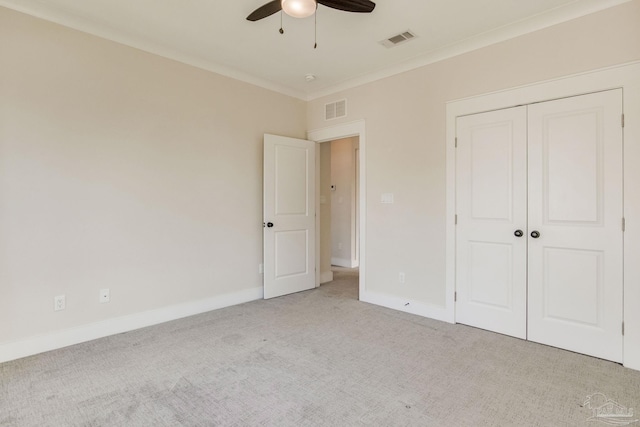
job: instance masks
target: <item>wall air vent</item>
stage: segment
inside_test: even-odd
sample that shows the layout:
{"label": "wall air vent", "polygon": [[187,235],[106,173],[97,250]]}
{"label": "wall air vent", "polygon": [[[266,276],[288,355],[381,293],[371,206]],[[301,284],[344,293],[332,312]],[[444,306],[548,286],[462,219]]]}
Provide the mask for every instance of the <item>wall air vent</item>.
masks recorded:
{"label": "wall air vent", "polygon": [[346,98],[332,103],[325,104],[325,120],[330,120],[343,117],[346,117],[347,113],[346,108]]}
{"label": "wall air vent", "polygon": [[388,48],[390,48],[406,42],[411,40],[417,37],[410,29],[406,31],[401,33],[390,37],[384,40],[379,43]]}

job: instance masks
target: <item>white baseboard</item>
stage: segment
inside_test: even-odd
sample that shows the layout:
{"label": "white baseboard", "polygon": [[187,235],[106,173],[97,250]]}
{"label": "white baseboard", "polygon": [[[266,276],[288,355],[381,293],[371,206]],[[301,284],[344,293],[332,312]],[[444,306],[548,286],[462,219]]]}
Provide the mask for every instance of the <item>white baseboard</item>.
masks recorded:
{"label": "white baseboard", "polygon": [[358,267],[358,262],[354,260],[338,258],[333,258],[332,256],[331,260],[331,264],[335,266],[343,267],[348,268],[353,268]]}
{"label": "white baseboard", "polygon": [[454,323],[454,319],[453,312],[445,307],[436,306],[422,303],[407,299],[369,291],[363,291],[360,295],[360,300],[369,303],[409,313],[425,317],[450,323]]}
{"label": "white baseboard", "polygon": [[322,284],[333,281],[333,272],[331,271],[327,271],[325,272],[321,272],[320,277],[320,283]]}
{"label": "white baseboard", "polygon": [[0,343],[0,363],[25,357],[52,350],[108,336],[113,335],[178,319],[263,298],[264,292],[262,286],[233,293],[143,312],[71,328],[12,342]]}

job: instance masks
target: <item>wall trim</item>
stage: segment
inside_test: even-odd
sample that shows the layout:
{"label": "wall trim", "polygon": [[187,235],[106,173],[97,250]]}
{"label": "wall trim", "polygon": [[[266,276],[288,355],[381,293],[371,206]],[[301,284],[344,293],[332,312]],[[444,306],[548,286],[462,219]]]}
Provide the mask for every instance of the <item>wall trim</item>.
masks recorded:
{"label": "wall trim", "polygon": [[455,157],[456,117],[527,104],[618,88],[623,88],[623,110],[625,117],[625,125],[623,130],[624,156],[624,215],[627,225],[624,237],[624,313],[625,333],[623,339],[623,365],[630,368],[640,370],[640,312],[635,305],[640,299],[640,266],[634,258],[640,251],[640,200],[637,189],[640,188],[640,168],[637,168],[637,162],[640,157],[640,61],[637,61],[523,86],[515,88],[448,102],[446,108],[446,313],[455,322],[455,306],[454,302],[455,282],[455,186],[456,182]]}
{"label": "wall trim", "polygon": [[203,59],[191,54],[120,31],[103,24],[88,21],[77,16],[67,14],[42,5],[23,5],[20,0],[0,0],[0,6],[4,7],[99,37],[218,74],[296,98],[307,101],[313,100],[418,68],[546,28],[626,3],[633,0],[583,0],[567,4],[530,17],[459,41],[441,48],[430,51],[404,61],[358,77],[350,78],[315,91],[295,89],[285,84],[278,84],[258,76],[222,65],[210,59]]}
{"label": "wall trim", "polygon": [[327,283],[333,281],[334,277],[333,271],[328,271],[320,274],[320,276],[319,283],[322,284]]}
{"label": "wall trim", "polygon": [[285,85],[279,84],[250,73],[226,66],[209,59],[204,59],[192,54],[137,36],[131,35],[102,24],[85,20],[80,17],[51,9],[41,5],[24,5],[18,0],[0,0],[0,6],[37,18],[97,37],[143,51],[164,58],[175,61],[233,79],[305,101],[309,98],[305,93]]}
{"label": "wall trim", "polygon": [[353,268],[358,267],[358,262],[355,260],[343,258],[338,258],[332,257],[331,260],[331,264],[336,266],[348,268]]}
{"label": "wall trim", "polygon": [[406,72],[432,64],[518,37],[591,14],[626,3],[632,0],[583,0],[579,2],[573,2],[550,10],[523,20],[503,26],[459,41],[441,48],[433,50],[396,64],[320,89],[307,94],[306,99],[310,101]]}
{"label": "wall trim", "polygon": [[77,344],[154,325],[219,309],[252,301],[263,299],[263,286],[258,287],[205,299],[142,312],[116,318],[106,319],[102,321],[36,336],[12,342],[0,343],[0,363],[9,361]]}
{"label": "wall trim", "polygon": [[432,319],[451,323],[449,316],[448,310],[444,307],[426,304],[414,300],[393,296],[386,294],[370,291],[365,291],[360,298],[361,301],[388,308]]}

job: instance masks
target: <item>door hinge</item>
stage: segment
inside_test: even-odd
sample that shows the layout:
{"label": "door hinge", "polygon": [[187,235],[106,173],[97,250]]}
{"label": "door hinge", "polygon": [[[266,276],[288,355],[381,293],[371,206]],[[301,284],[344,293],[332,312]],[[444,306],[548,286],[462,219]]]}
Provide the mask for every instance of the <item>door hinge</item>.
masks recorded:
{"label": "door hinge", "polygon": [[622,221],[622,231],[625,232],[626,230],[626,220],[623,216]]}
{"label": "door hinge", "polygon": [[457,225],[458,223],[458,215],[456,214],[454,218],[454,225]]}
{"label": "door hinge", "polygon": [[625,116],[623,113],[621,116],[621,124],[624,129],[625,126]]}
{"label": "door hinge", "polygon": [[459,147],[458,146],[458,139],[459,138],[455,137],[455,148]]}
{"label": "door hinge", "polygon": [[625,333],[625,326],[623,321],[622,323],[622,333],[623,337]]}
{"label": "door hinge", "polygon": [[454,292],[454,302],[457,302],[457,292]]}

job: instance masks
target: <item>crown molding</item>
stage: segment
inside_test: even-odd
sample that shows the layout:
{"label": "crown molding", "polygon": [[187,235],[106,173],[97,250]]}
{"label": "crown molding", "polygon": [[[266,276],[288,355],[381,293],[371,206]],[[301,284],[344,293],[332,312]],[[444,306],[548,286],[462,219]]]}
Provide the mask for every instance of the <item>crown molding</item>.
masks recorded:
{"label": "crown molding", "polygon": [[41,19],[130,47],[211,72],[285,95],[306,101],[307,97],[305,93],[277,83],[219,64],[160,45],[138,37],[126,34],[95,22],[89,22],[84,18],[69,14],[52,11],[44,7],[31,7],[20,4],[18,0],[0,0],[0,6]]}
{"label": "crown molding", "polygon": [[282,94],[306,101],[310,101],[409,71],[536,31],[629,2],[634,0],[579,0],[537,15],[460,41],[420,55],[392,66],[383,68],[333,84],[319,90],[306,92],[297,90],[287,86],[255,76],[251,74],[169,48],[132,35],[125,34],[98,23],[90,22],[81,17],[49,10],[45,7],[31,7],[21,4],[19,0],[0,0],[1,6],[64,26],[163,57]]}
{"label": "crown molding", "polygon": [[591,14],[632,1],[633,0],[579,0],[568,5],[562,6],[520,21],[483,33],[426,53],[390,67],[385,68],[351,79],[327,87],[307,94],[306,100],[310,101],[379,80],[409,71],[511,39]]}

